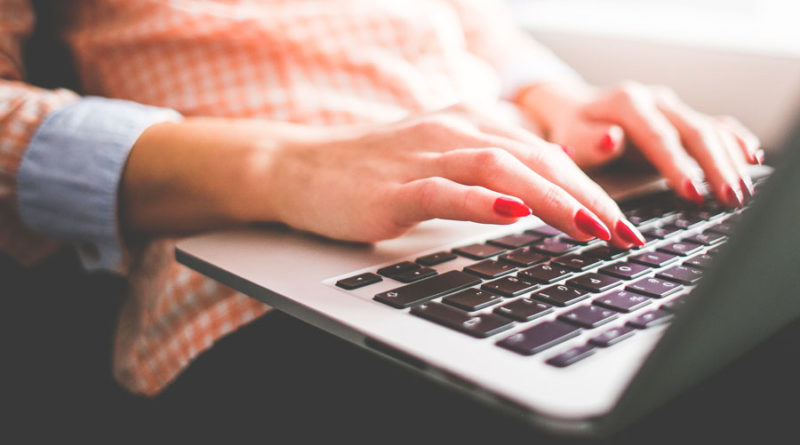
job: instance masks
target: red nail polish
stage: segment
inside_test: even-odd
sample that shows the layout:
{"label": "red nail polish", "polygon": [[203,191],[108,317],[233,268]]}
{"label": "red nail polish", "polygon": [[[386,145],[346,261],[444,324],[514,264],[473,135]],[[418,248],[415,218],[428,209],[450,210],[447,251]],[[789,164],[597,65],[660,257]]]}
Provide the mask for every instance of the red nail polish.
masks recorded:
{"label": "red nail polish", "polygon": [[744,195],[744,198],[747,199],[754,197],[754,188],[752,182],[749,178],[740,178],[739,182],[740,188]]}
{"label": "red nail polish", "polygon": [[575,154],[575,150],[572,148],[568,146],[564,145],[560,145],[560,146],[562,149],[569,157],[574,159]]}
{"label": "red nail polish", "polygon": [[506,217],[522,217],[530,215],[532,212],[530,208],[521,202],[511,198],[500,197],[496,199],[493,207],[495,212],[500,215]]}
{"label": "red nail polish", "polygon": [[685,188],[687,195],[688,199],[694,202],[699,205],[702,205],[704,202],[704,196],[700,193],[699,188],[691,179],[687,179],[685,183]]}
{"label": "red nail polish", "polygon": [[729,184],[725,185],[725,193],[727,201],[727,205],[731,207],[741,207],[743,204],[743,199],[740,191],[736,188]]}
{"label": "red nail polish", "polygon": [[584,209],[580,209],[576,214],[574,218],[576,226],[582,231],[588,234],[606,241],[610,240],[611,235],[607,227],[596,217]]}
{"label": "red nail polish", "polygon": [[764,150],[760,149],[754,153],[754,157],[758,165],[763,165],[765,156],[765,154]]}
{"label": "red nail polish", "polygon": [[615,231],[617,235],[625,241],[641,247],[646,244],[646,240],[639,232],[630,222],[621,219],[616,223],[615,227]]}
{"label": "red nail polish", "polygon": [[611,152],[615,148],[616,144],[615,140],[613,138],[610,133],[606,133],[602,138],[600,143],[600,147],[601,151],[607,152]]}

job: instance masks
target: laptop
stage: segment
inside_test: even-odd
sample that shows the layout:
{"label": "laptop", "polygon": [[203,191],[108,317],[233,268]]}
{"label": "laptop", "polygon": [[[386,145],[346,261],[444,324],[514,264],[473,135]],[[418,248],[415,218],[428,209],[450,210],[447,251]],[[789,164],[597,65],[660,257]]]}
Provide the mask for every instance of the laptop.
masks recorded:
{"label": "laptop", "polygon": [[446,385],[451,386],[551,432],[576,435],[601,435],[625,426],[744,353],[800,315],[800,199],[800,131],[796,131],[784,148],[780,167],[755,169],[757,195],[742,209],[726,209],[709,200],[702,208],[679,200],[659,181],[634,184],[628,176],[607,187],[649,242],[642,248],[621,252],[599,241],[580,243],[531,216],[509,227],[440,220],[428,221],[401,238],[368,245],[339,242],[269,224],[208,233],[179,241],[175,249],[178,261],[245,294]]}

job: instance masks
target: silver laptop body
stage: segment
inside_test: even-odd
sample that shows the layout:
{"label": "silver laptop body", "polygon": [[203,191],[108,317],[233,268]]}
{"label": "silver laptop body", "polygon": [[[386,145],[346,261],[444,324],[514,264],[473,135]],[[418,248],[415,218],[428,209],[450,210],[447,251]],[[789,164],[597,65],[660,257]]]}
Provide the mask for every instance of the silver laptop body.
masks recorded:
{"label": "silver laptop body", "polygon": [[[785,149],[783,161],[737,224],[735,232],[719,250],[698,286],[684,286],[690,295],[670,323],[636,330],[634,335],[564,368],[546,364],[547,360],[571,348],[582,345],[607,329],[624,326],[646,311],[654,310],[685,292],[654,300],[647,308],[622,314],[600,327],[581,330],[577,336],[534,355],[523,355],[498,346],[498,342],[537,324],[555,319],[574,306],[587,305],[608,292],[594,294],[584,301],[512,327],[496,335],[479,339],[374,300],[376,295],[405,285],[390,279],[349,291],[336,286],[337,281],[432,253],[454,249],[543,225],[533,216],[508,227],[438,220],[425,223],[404,237],[367,246],[332,241],[276,225],[268,225],[215,232],[182,240],[175,249],[178,261],[245,294],[438,381],[455,387],[550,431],[582,435],[609,432],[627,424],[731,361],[800,315],[800,173],[800,138],[795,135]],[[629,182],[621,192],[611,193],[621,199],[663,188],[663,181],[632,189]],[[434,266],[439,275],[474,264],[479,261],[462,257]],[[686,235],[702,232],[710,223],[686,231]],[[475,313],[493,313],[494,305]],[[648,245],[643,251],[655,250]]]}

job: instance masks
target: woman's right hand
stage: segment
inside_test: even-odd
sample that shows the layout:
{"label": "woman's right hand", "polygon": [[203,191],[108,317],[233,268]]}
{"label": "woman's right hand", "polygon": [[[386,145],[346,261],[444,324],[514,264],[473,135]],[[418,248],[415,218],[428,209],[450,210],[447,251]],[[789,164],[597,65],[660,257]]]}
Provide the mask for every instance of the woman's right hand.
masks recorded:
{"label": "woman's right hand", "polygon": [[310,129],[305,136],[283,144],[266,144],[257,168],[248,170],[249,191],[245,196],[242,219],[281,221],[295,228],[342,240],[370,242],[401,236],[421,221],[436,218],[463,220],[494,224],[510,224],[531,213],[576,239],[585,240],[593,238],[610,239],[619,247],[644,244],[643,236],[625,218],[614,201],[579,169],[558,145],[551,144],[520,128],[504,125],[463,107],[454,107],[395,123],[331,129]]}

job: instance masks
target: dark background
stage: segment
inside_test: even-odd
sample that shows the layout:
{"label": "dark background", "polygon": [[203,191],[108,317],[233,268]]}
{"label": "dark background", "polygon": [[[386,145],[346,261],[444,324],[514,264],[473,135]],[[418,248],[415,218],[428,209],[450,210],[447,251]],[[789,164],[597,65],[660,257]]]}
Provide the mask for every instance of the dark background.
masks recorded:
{"label": "dark background", "polygon": [[[382,359],[366,351],[276,311],[226,337],[197,359],[159,398],[149,399],[126,394],[111,378],[111,348],[117,312],[124,294],[125,281],[110,275],[86,275],[72,252],[64,251],[35,268],[26,269],[0,257],[0,276],[4,346],[2,390],[2,435],[21,432],[30,438],[58,436],[117,441],[121,439],[166,439],[254,438],[272,441],[277,437],[304,440],[345,439],[352,442],[397,441],[464,443],[499,443],[521,439],[545,443],[586,442],[553,437]],[[797,423],[797,397],[800,393],[797,339],[800,335],[800,324],[795,323],[699,386],[687,391],[625,430],[598,443],[672,442],[690,439],[714,441],[784,440],[793,437]],[[603,384],[603,375],[597,375],[597,384]]]}

